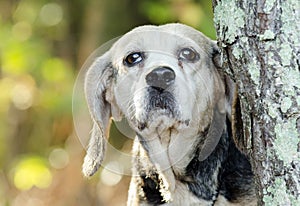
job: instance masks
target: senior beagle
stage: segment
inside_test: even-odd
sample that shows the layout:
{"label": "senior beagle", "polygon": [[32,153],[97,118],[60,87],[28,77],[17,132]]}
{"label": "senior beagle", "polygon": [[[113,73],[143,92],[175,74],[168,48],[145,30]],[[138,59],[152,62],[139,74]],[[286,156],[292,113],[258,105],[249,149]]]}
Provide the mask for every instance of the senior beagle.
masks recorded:
{"label": "senior beagle", "polygon": [[250,164],[246,156],[238,150],[232,137],[232,103],[235,96],[235,84],[220,71],[220,55],[216,43],[191,27],[181,24],[167,24],[160,26],[142,26],[134,29],[123,36],[104,54],[98,58],[88,70],[85,80],[85,90],[86,98],[93,123],[89,145],[83,166],[83,172],[85,176],[92,176],[100,166],[104,156],[111,116],[118,121],[124,116],[136,134],[133,149],[133,174],[130,186],[127,205],[172,205],[176,206],[187,205],[256,205],[253,175]]}

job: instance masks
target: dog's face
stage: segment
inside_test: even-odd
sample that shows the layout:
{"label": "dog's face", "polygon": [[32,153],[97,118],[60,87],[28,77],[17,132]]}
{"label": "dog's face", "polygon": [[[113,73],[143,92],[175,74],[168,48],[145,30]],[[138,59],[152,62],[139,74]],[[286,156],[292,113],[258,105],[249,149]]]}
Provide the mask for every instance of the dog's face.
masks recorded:
{"label": "dog's face", "polygon": [[[216,44],[197,31],[187,26],[179,24],[170,24],[162,26],[147,26],[139,27],[126,34],[115,43],[110,50],[98,59],[88,71],[86,79],[85,90],[88,104],[94,123],[90,145],[84,164],[84,174],[88,176],[93,174],[99,166],[102,159],[105,146],[103,138],[108,127],[110,115],[117,119],[124,115],[130,125],[143,140],[160,139],[157,144],[161,144],[165,150],[172,144],[176,145],[173,149],[167,152],[166,156],[172,156],[180,147],[184,146],[181,157],[189,154],[195,142],[202,141],[204,146],[207,140],[211,147],[218,142],[218,137],[210,137],[223,130],[223,125],[226,103],[224,81],[217,71],[214,59],[217,52]],[[206,133],[205,138],[198,140],[200,135]],[[155,148],[148,148],[148,152],[155,150]],[[184,135],[185,139],[180,139],[180,135]],[[214,119],[222,117],[222,121]],[[156,143],[149,146],[156,147]],[[171,139],[176,137],[176,141]]]}
{"label": "dog's face", "polygon": [[155,132],[159,126],[162,130],[186,128],[187,126],[191,132],[191,124],[193,127],[200,126],[194,130],[204,130],[209,123],[211,119],[210,115],[215,96],[214,92],[222,90],[218,81],[210,54],[205,47],[209,47],[212,42],[205,38],[201,39],[202,45],[197,43],[194,39],[191,32],[184,34],[186,28],[174,27],[167,28],[153,27],[143,27],[132,31],[120,39],[112,49],[112,64],[116,71],[113,94],[117,105],[136,131],[146,138],[149,136],[153,137],[152,132]]}

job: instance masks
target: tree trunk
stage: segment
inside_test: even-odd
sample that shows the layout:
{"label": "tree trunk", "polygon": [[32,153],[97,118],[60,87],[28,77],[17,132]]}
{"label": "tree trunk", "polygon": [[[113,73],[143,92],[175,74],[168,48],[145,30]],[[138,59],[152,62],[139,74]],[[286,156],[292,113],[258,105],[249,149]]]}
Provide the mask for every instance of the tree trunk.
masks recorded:
{"label": "tree trunk", "polygon": [[243,1],[233,0],[214,0],[213,4],[214,8],[215,24],[220,48],[221,46],[224,69],[237,83],[239,91],[243,136],[238,139],[238,144],[241,150],[246,152],[250,158],[255,176],[259,205],[300,205],[300,71],[299,67],[300,57],[300,5],[299,0],[247,0]]}

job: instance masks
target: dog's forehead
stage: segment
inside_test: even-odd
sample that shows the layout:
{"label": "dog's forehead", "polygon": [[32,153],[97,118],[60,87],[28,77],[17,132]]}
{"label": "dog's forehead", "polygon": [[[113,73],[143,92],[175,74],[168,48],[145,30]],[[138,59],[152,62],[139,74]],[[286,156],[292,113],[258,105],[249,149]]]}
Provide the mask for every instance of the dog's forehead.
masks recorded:
{"label": "dog's forehead", "polygon": [[127,53],[142,50],[163,50],[167,52],[175,49],[178,45],[187,46],[197,46],[203,50],[206,51],[211,48],[212,41],[206,37],[200,32],[188,26],[180,24],[168,24],[161,26],[149,26],[151,25],[141,26],[136,28],[122,36],[114,45],[112,48],[113,54],[123,55]]}

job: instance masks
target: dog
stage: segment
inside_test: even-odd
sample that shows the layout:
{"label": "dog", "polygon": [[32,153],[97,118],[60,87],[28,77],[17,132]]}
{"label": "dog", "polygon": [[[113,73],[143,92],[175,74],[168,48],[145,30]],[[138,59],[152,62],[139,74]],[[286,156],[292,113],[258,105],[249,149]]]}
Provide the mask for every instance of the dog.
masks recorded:
{"label": "dog", "polygon": [[86,99],[93,123],[89,145],[83,164],[83,174],[88,177],[93,175],[101,165],[105,152],[107,137],[111,118],[118,122],[124,116],[136,134],[133,147],[133,173],[129,189],[127,205],[248,205],[256,205],[256,201],[253,176],[250,163],[245,154],[238,149],[234,141],[233,134],[239,134],[233,127],[235,102],[237,98],[235,85],[231,79],[221,72],[222,68],[219,50],[215,42],[205,36],[200,32],[188,26],[177,23],[158,26],[149,25],[137,27],[123,36],[105,53],[97,59],[88,70],[85,79],[85,89]]}

